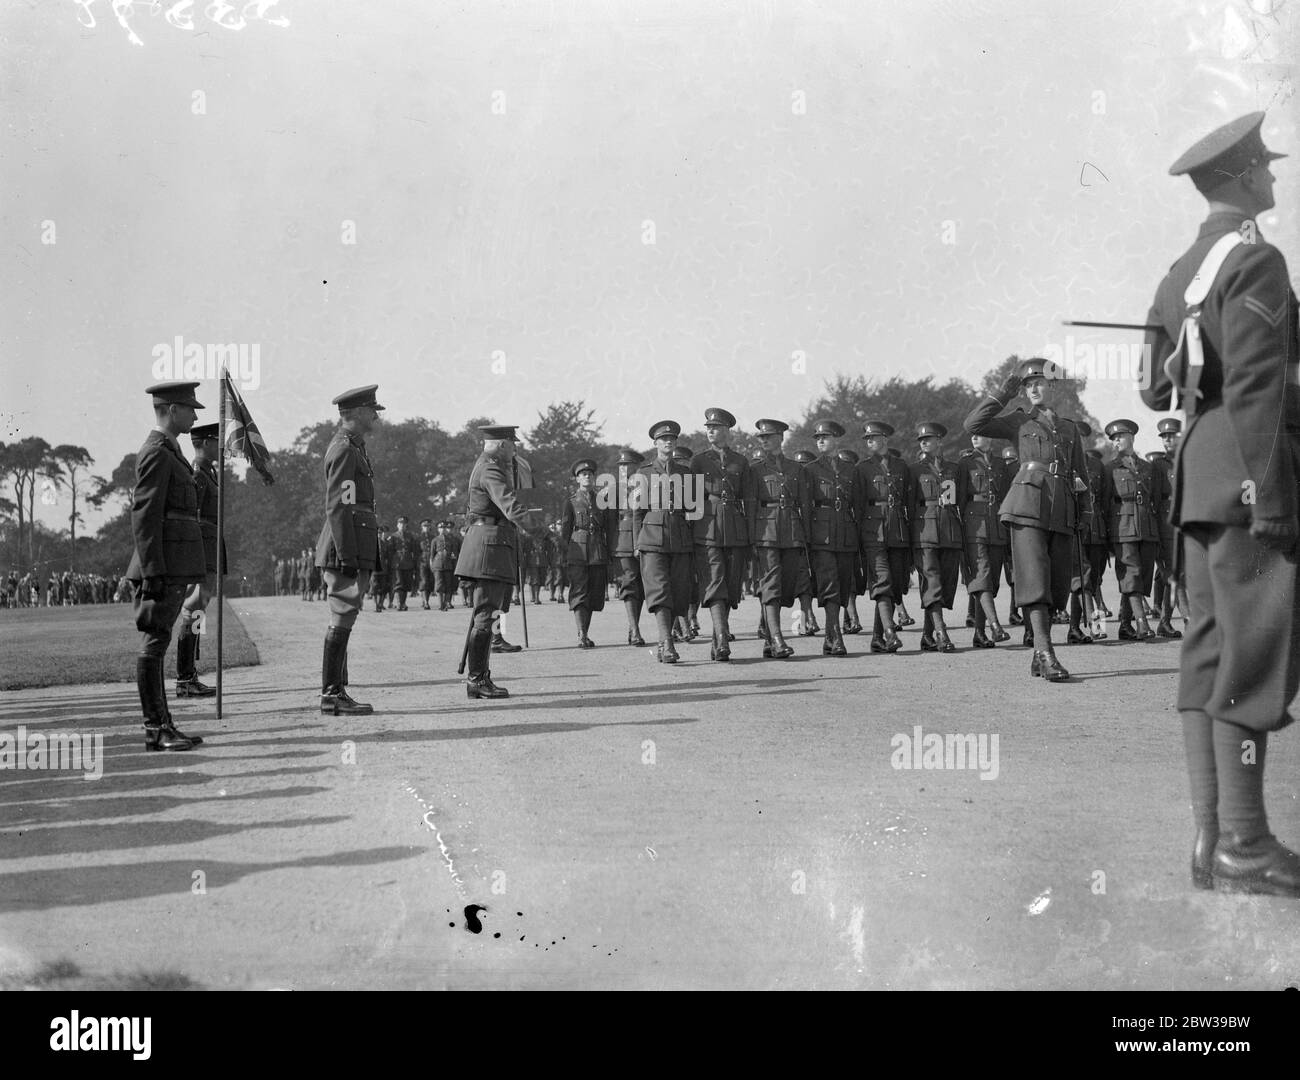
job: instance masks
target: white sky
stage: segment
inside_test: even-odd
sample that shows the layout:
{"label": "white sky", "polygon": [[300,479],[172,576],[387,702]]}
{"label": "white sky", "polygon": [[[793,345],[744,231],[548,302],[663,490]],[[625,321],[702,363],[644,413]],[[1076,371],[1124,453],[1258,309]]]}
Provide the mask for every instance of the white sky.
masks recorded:
{"label": "white sky", "polygon": [[[668,415],[694,429],[708,404],[728,407],[745,427],[764,414],[795,420],[832,374],[963,376],[972,382],[1005,355],[1067,346],[1062,317],[1143,321],[1158,279],[1193,238],[1204,207],[1188,181],[1167,177],[1167,166],[1203,133],[1245,112],[1267,107],[1266,143],[1299,154],[1294,87],[1300,18],[1276,0],[1216,3],[827,2],[709,3],[704,0],[459,5],[433,0],[283,0],[239,31],[216,26],[200,5],[136,3],[128,22],[143,44],[132,45],[106,0],[9,2],[0,14],[1,99],[0,436],[85,444],[105,474],[144,439],[155,346],[175,341],[258,345],[260,385],[244,395],[272,449],[288,444],[302,425],[331,416],[330,397],[354,385],[377,381],[390,419],[424,415],[456,429],[473,414],[529,426],[549,401],[583,398],[598,410],[607,440],[643,443],[649,422]],[[1279,208],[1260,227],[1297,264],[1296,157],[1277,162]],[[1094,382],[1084,398],[1098,417],[1150,417],[1128,383]],[[164,11],[193,14],[194,30],[168,25]],[[1137,338],[1078,333],[1092,345]],[[67,514],[52,506],[38,515],[53,525]]]}

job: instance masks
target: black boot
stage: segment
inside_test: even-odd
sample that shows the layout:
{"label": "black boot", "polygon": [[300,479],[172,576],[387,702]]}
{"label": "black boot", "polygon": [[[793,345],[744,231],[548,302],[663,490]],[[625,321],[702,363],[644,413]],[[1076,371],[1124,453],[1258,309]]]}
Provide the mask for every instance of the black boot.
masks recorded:
{"label": "black boot", "polygon": [[192,623],[187,618],[183,623],[177,642],[177,678],[175,690],[178,697],[210,697],[216,694],[215,688],[206,685],[199,681],[196,675],[196,665],[198,640],[192,631]]}
{"label": "black boot", "polygon": [[672,610],[668,608],[661,608],[654,612],[658,631],[658,644],[656,654],[658,662],[662,663],[673,664],[677,663],[680,658],[674,646],[673,639],[674,635]]}
{"label": "black boot", "polygon": [[522,651],[522,647],[508,642],[499,631],[494,631],[491,636],[490,643],[490,651],[498,653],[515,653]]}
{"label": "black boot", "polygon": [[163,730],[169,732],[174,737],[189,741],[195,748],[204,742],[201,736],[184,733],[175,727],[174,721],[168,705],[164,666],[160,660],[156,669],[157,675],[157,689],[160,714],[163,721]]}
{"label": "black boot", "polygon": [[345,690],[344,671],[350,628],[332,625],[327,631],[324,642],[322,666],[322,687],[320,705],[322,714],[335,715],[368,715],[374,712],[372,706],[354,701]]}
{"label": "black boot", "polygon": [[579,647],[586,649],[594,648],[595,644],[589,637],[589,629],[592,611],[588,608],[579,608],[575,612],[579,634]]}
{"label": "black boot", "polygon": [[794,654],[794,650],[786,642],[782,634],[780,623],[780,613],[781,609],[779,604],[770,604],[765,606],[766,623],[770,647],[764,650],[764,655],[777,659],[784,659]]}
{"label": "black boot", "polygon": [[468,699],[500,699],[509,697],[507,690],[493,683],[488,665],[492,646],[492,635],[488,632],[471,632],[468,656],[468,666],[469,676],[466,686]]}
{"label": "black boot", "polygon": [[628,624],[628,644],[635,647],[644,647],[646,643],[639,629],[639,622],[643,601],[635,599],[628,599],[624,601]]}
{"label": "black boot", "polygon": [[725,602],[714,602],[709,609],[712,617],[713,629],[713,639],[710,652],[710,660],[725,662],[730,660],[729,633],[728,621],[729,611],[729,604]]}
{"label": "black boot", "polygon": [[139,656],[137,660],[137,685],[144,717],[145,735],[145,749],[149,751],[185,751],[193,748],[193,741],[181,735],[170,722],[166,708],[161,696],[164,683],[163,660],[157,657]]}

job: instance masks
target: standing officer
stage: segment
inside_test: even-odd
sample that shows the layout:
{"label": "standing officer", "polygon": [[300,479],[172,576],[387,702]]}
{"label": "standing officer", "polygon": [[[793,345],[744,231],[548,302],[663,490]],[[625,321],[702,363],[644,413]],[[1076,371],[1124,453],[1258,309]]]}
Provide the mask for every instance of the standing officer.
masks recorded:
{"label": "standing officer", "polygon": [[302,549],[297,561],[297,568],[298,586],[301,600],[306,601],[311,600],[310,589],[310,581],[312,561],[312,557],[308,549]]}
{"label": "standing officer", "polygon": [[748,482],[749,464],[744,456],[728,446],[737,419],[729,411],[717,407],[705,410],[705,429],[710,448],[696,454],[691,463],[692,472],[703,476],[704,494],[703,515],[694,522],[695,565],[701,588],[701,602],[711,613],[713,639],[710,658],[719,661],[730,661],[730,612],[738,607],[743,595],[743,577],[750,548],[744,495]]}
{"label": "standing officer", "polygon": [[612,511],[598,505],[595,483],[597,464],[593,459],[583,458],[573,464],[571,472],[577,481],[577,489],[562,506],[561,533],[570,584],[569,603],[578,633],[578,648],[595,647],[588,634],[592,613],[602,611],[606,601],[608,566],[614,538],[611,534],[616,526]]}
{"label": "standing officer", "polygon": [[[864,595],[867,589],[867,579],[860,545],[858,550],[854,553],[854,589],[850,594],[844,611],[842,633],[847,634],[859,634],[863,630],[857,605],[857,597]],[[855,471],[860,461],[860,457],[855,451],[845,448],[837,450],[837,456],[842,464]],[[867,489],[859,476],[858,482],[862,489],[862,500],[861,513],[865,514]],[[860,539],[863,527],[863,518],[859,518],[857,524]]]}
{"label": "standing officer", "polygon": [[[1054,681],[1068,680],[1069,674],[1056,657],[1051,639],[1051,611],[1067,607],[1075,555],[1076,494],[1087,489],[1082,439],[1074,422],[1058,415],[1049,403],[1049,361],[1032,357],[1008,378],[999,394],[988,396],[965,420],[968,432],[1016,442],[1020,464],[1001,507],[1000,520],[1009,526],[1019,602],[1027,612],[1028,637],[1035,650],[1030,673]],[[1019,392],[1022,382],[1031,411],[1018,410],[1004,416],[997,416]]]}
{"label": "standing officer", "polygon": [[430,545],[430,565],[434,578],[435,591],[440,601],[439,611],[453,610],[452,598],[456,590],[455,566],[460,552],[461,540],[454,531],[452,520],[443,520],[438,523],[437,532]]}
{"label": "standing officer", "polygon": [[693,537],[690,522],[686,519],[685,489],[692,475],[687,467],[672,458],[681,427],[673,420],[662,420],[651,426],[649,434],[657,449],[655,458],[642,464],[637,471],[639,482],[634,512],[635,548],[639,557],[646,605],[656,620],[659,635],[656,656],[660,663],[676,663],[679,659],[673,640],[673,619],[686,613],[690,604]]}
{"label": "standing officer", "polygon": [[1142,599],[1150,590],[1160,541],[1157,520],[1159,509],[1159,480],[1152,465],[1133,453],[1133,439],[1139,427],[1133,420],[1119,419],[1108,424],[1105,430],[1115,447],[1116,455],[1105,467],[1106,480],[1105,495],[1109,531],[1121,594],[1118,637],[1122,640],[1142,640],[1155,637],[1147,621]]}
{"label": "standing officer", "polygon": [[371,589],[374,602],[374,612],[379,613],[385,610],[385,605],[391,593],[392,585],[394,547],[388,524],[382,521],[377,527],[378,537],[378,562],[371,580]]}
{"label": "standing officer", "polygon": [[[468,666],[467,697],[478,699],[508,698],[508,691],[492,683],[489,663],[495,640],[504,641],[497,626],[499,615],[507,611],[518,573],[516,528],[527,528],[528,513],[514,493],[514,463],[516,426],[493,425],[479,427],[484,437],[483,450],[473,466],[468,486],[467,529],[455,570],[456,576],[470,585],[472,597],[472,620],[466,647]],[[495,651],[520,651],[517,645]]]}
{"label": "standing officer", "polygon": [[964,478],[964,500],[961,507],[963,528],[966,588],[974,601],[974,631],[971,644],[978,648],[990,648],[1010,638],[999,622],[995,603],[1006,557],[1008,534],[999,517],[999,509],[1008,489],[1008,478],[1001,458],[992,453],[992,439],[987,436],[971,435],[971,451],[961,462]]}
{"label": "standing officer", "polygon": [[202,742],[200,737],[187,736],[175,727],[166,699],[164,665],[174,625],[190,586],[204,582],[206,571],[203,537],[198,518],[198,497],[191,469],[180,448],[177,438],[193,429],[197,409],[203,408],[194,395],[198,382],[166,382],[147,388],[153,402],[155,425],[137,455],[131,515],[134,551],[126,576],[133,586],[136,627],[143,633],[142,647],[136,663],[136,679],[144,718],[146,751],[185,751]]}
{"label": "standing officer", "polygon": [[622,449],[618,461],[618,520],[613,556],[619,598],[623,601],[628,623],[627,643],[632,646],[642,647],[646,644],[639,629],[639,619],[642,612],[645,596],[641,575],[640,562],[636,554],[634,508],[629,493],[634,469],[644,463],[644,457],[635,450]]}
{"label": "standing officer", "polygon": [[815,423],[814,439],[819,455],[806,467],[812,510],[809,520],[809,549],[813,561],[812,576],[817,583],[818,600],[826,618],[826,634],[822,654],[843,657],[848,655],[840,622],[840,612],[846,608],[855,588],[855,561],[860,545],[859,523],[865,515],[865,488],[855,469],[838,458],[838,441],[846,431],[836,420],[824,419]]}
{"label": "standing officer", "polygon": [[[818,590],[813,571],[811,552],[805,547],[807,557],[805,569],[799,580],[795,594],[801,610],[801,636],[815,636],[821,632],[821,628],[816,619],[813,607],[813,595]],[[816,456],[811,450],[796,450],[789,457],[805,469],[804,482],[811,492],[810,482],[806,474],[806,468],[816,460]],[[809,535],[810,520],[805,518],[805,534]]]}
{"label": "standing officer", "polygon": [[966,503],[966,472],[956,463],[942,459],[941,442],[947,434],[946,426],[935,422],[923,422],[917,426],[917,438],[920,450],[918,461],[912,468],[912,512],[913,544],[918,551],[917,568],[922,584],[922,605],[925,611],[921,647],[923,651],[955,652],[955,646],[949,638],[942,611],[953,607],[964,544],[960,507]]}
{"label": "standing officer", "polygon": [[550,538],[545,526],[535,526],[529,532],[525,549],[526,559],[523,577],[531,596],[531,602],[536,606],[540,605],[540,591],[546,575],[546,568],[548,559],[547,550]]}
{"label": "standing officer", "polygon": [[[1108,525],[1105,501],[1106,475],[1100,452],[1091,448],[1085,451],[1088,491],[1081,494],[1082,523],[1079,532],[1083,554],[1080,590],[1071,597],[1071,629],[1067,640],[1075,644],[1088,635],[1080,628],[1080,618],[1091,626],[1091,640],[1105,639],[1106,634],[1101,616],[1100,597],[1101,580],[1109,557]],[[1078,421],[1077,425],[1085,442],[1092,437],[1092,429],[1086,422]]]}
{"label": "standing officer", "polygon": [[894,604],[901,588],[906,588],[911,541],[907,507],[910,499],[910,475],[904,464],[889,454],[888,439],[896,430],[886,422],[873,420],[865,423],[863,431],[869,453],[857,465],[864,492],[864,506],[861,531],[862,557],[870,594],[876,605],[870,648],[873,653],[895,653],[902,647],[894,626]]}
{"label": "standing officer", "polygon": [[218,519],[219,483],[215,464],[219,456],[219,423],[192,427],[190,434],[194,452],[194,476],[200,524],[203,539],[206,571],[204,580],[191,586],[182,607],[180,630],[177,642],[177,675],[176,692],[178,697],[206,697],[215,695],[216,689],[199,682],[195,665],[199,654],[199,638],[195,631],[195,622],[202,626],[203,614],[215,590],[217,573],[226,573],[226,554],[223,541],[218,559]]}
{"label": "standing officer", "polygon": [[765,641],[763,657],[785,659],[795,652],[782,637],[780,617],[781,608],[791,607],[801,592],[810,592],[807,564],[807,524],[811,518],[811,499],[803,467],[782,454],[781,445],[789,424],[773,419],[759,419],[756,423],[756,435],[762,451],[749,464],[749,485],[744,494],[748,534],[755,547],[761,573],[759,589],[763,610],[760,632]]}
{"label": "standing officer", "polygon": [[[1146,338],[1154,369],[1142,399],[1153,409],[1166,410],[1176,387],[1189,419],[1175,462],[1172,522],[1180,530],[1191,619],[1182,646],[1178,707],[1183,725],[1197,835],[1192,861],[1193,885],[1300,898],[1300,858],[1271,835],[1262,796],[1268,735],[1292,722],[1288,707],[1300,684],[1300,591],[1297,587],[1297,484],[1300,479],[1300,356],[1297,302],[1282,254],[1260,236],[1254,218],[1274,206],[1271,160],[1282,156],[1266,149],[1259,133],[1265,114],[1252,113],[1216,130],[1192,147],[1169,171],[1189,175],[1210,206],[1196,241],[1163,279],[1146,322],[1160,327]],[[1189,316],[1200,323],[1194,341],[1183,333]],[[1184,354],[1193,343],[1201,357]]]}
{"label": "standing officer", "polygon": [[408,592],[414,591],[415,585],[414,577],[419,557],[419,548],[418,541],[408,530],[408,518],[404,515],[397,517],[397,529],[392,538],[394,556],[393,585],[397,595],[398,611],[408,611],[406,601]]}
{"label": "standing officer", "polygon": [[[1163,530],[1167,524],[1169,531],[1169,546],[1165,553],[1167,563],[1170,568],[1170,585],[1166,592],[1165,603],[1161,611],[1161,624],[1172,630],[1172,615],[1175,601],[1186,627],[1189,613],[1183,569],[1177,552],[1178,546],[1177,531],[1168,519],[1172,510],[1173,468],[1182,431],[1182,420],[1176,417],[1162,417],[1156,425],[1168,461],[1169,499],[1161,525]],[[1181,637],[1181,633],[1169,633],[1164,636]],[[1162,544],[1165,538],[1165,534],[1162,530]]]}
{"label": "standing officer", "polygon": [[325,453],[324,466],[326,480],[325,521],[316,545],[315,564],[321,568],[329,604],[330,622],[323,648],[321,706],[322,714],[369,715],[373,706],[355,701],[347,692],[347,655],[351,630],[362,608],[372,572],[377,573],[383,568],[379,538],[382,529],[377,525],[373,470],[365,449],[365,438],[372,430],[384,408],[376,399],[377,383],[350,390],[332,399],[339,411],[340,424]]}
{"label": "standing officer", "polygon": [[[1159,616],[1159,621],[1155,631],[1158,636],[1176,639],[1182,638],[1182,633],[1174,628],[1171,621],[1176,589],[1173,576],[1175,561],[1175,530],[1169,519],[1172,497],[1173,455],[1163,450],[1147,453],[1147,459],[1154,467],[1159,489],[1157,525],[1160,539],[1159,555],[1153,585],[1153,605]],[[1165,418],[1158,422],[1162,425],[1181,423],[1175,418]]]}
{"label": "standing officer", "polygon": [[420,531],[418,539],[419,551],[418,578],[423,610],[430,610],[429,598],[434,589],[433,573],[431,564],[434,533],[431,519],[422,519],[420,523]]}

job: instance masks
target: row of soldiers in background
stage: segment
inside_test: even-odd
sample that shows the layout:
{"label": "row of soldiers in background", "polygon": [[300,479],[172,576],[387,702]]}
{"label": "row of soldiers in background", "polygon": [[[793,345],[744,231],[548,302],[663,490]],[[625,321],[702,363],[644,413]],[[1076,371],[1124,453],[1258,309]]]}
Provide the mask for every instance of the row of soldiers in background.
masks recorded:
{"label": "row of soldiers in background", "polygon": [[[892,652],[901,647],[895,630],[913,623],[904,603],[913,571],[918,575],[926,619],[921,648],[953,652],[940,609],[952,608],[958,571],[971,597],[966,625],[975,627],[973,646],[987,649],[1010,637],[999,622],[994,604],[1003,575],[1011,591],[1011,624],[1020,626],[1008,533],[998,511],[1020,466],[1014,446],[994,455],[990,438],[974,435],[958,461],[944,461],[937,448],[948,432],[939,424],[921,424],[916,435],[923,449],[911,466],[883,442],[895,433],[889,424],[869,422],[862,437],[875,441],[873,452],[899,464],[892,469],[845,447],[821,458],[808,451],[794,451],[782,475],[745,493],[753,462],[675,444],[671,459],[686,473],[728,471],[707,497],[717,506],[694,523],[688,609],[674,612],[673,641],[692,640],[699,633],[698,610],[720,591],[702,570],[720,511],[729,523],[729,547],[740,549],[745,593],[762,597],[762,574],[771,572],[761,546],[778,543],[801,552],[781,589],[801,610],[794,624],[806,636],[822,633],[812,609],[814,597],[843,624],[827,628],[827,655],[846,655],[842,635],[863,632],[856,600],[870,592],[874,601],[885,597],[879,582],[889,580],[887,621],[877,606],[871,651]],[[1181,430],[1180,420],[1165,417],[1157,426],[1166,449],[1138,457],[1131,447],[1138,426],[1127,419],[1116,420],[1105,429],[1116,455],[1107,463],[1097,448],[1086,451],[1087,490],[1079,493],[1079,564],[1070,598],[1067,643],[1083,645],[1106,636],[1102,617],[1112,615],[1101,599],[1101,578],[1113,559],[1121,595],[1118,636],[1124,641],[1183,636],[1172,624],[1176,591],[1170,584],[1174,537],[1168,518],[1173,453]],[[643,601],[631,510],[598,512],[592,492],[597,463],[585,458],[572,467],[579,488],[565,505],[559,535],[570,580],[580,582],[598,566],[616,568],[612,582],[627,611],[629,644],[644,645],[638,625]],[[605,579],[598,590],[575,585],[569,601],[578,622],[578,646],[590,648],[589,613],[604,609]],[[749,536],[745,504],[751,500],[776,510],[770,538]],[[820,449],[838,441],[846,432],[835,420],[824,420],[815,429]],[[626,449],[619,458],[620,483],[626,484],[630,469],[646,467],[641,455]],[[540,579],[541,559],[525,557],[529,585]],[[852,584],[835,585],[836,563],[847,560]],[[730,427],[726,410],[709,410],[712,428]],[[768,421],[772,438],[786,430],[778,421]],[[823,558],[819,574],[817,550],[834,551],[836,559]],[[729,655],[715,629],[714,652]],[[770,638],[766,610],[759,636]],[[1079,421],[1082,436],[1091,439],[1091,427]],[[1178,608],[1185,622],[1188,607],[1182,598]],[[1026,624],[1024,645],[1032,645],[1032,633]]]}
{"label": "row of soldiers in background", "polygon": [[39,576],[35,570],[20,576],[12,569],[7,578],[0,578],[0,607],[37,607],[70,606],[124,602],[130,599],[129,591],[117,575],[108,576],[64,571],[61,575],[51,572],[43,589]]}

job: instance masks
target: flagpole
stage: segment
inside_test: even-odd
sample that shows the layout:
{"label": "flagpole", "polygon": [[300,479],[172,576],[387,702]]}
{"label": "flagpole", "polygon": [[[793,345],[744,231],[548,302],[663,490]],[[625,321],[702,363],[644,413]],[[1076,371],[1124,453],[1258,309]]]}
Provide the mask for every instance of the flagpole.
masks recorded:
{"label": "flagpole", "polygon": [[216,687],[216,719],[222,719],[223,683],[223,647],[224,567],[223,563],[224,539],[225,474],[227,421],[227,398],[226,389],[228,373],[223,366],[220,388],[219,433],[217,551]]}

